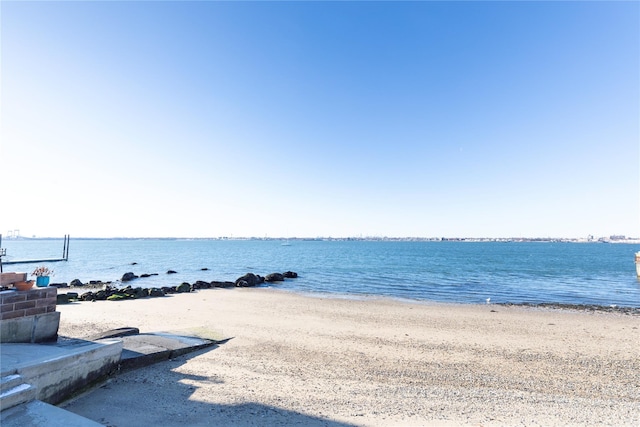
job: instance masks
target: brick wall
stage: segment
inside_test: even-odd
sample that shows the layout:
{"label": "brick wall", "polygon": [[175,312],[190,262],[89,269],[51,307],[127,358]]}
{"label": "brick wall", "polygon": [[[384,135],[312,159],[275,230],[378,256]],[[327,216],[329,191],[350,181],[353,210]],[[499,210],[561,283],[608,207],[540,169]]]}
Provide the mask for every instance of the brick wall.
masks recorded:
{"label": "brick wall", "polygon": [[56,304],[57,288],[51,287],[45,288],[34,288],[28,291],[16,291],[12,290],[0,292],[0,320],[14,319],[42,314],[56,312]]}

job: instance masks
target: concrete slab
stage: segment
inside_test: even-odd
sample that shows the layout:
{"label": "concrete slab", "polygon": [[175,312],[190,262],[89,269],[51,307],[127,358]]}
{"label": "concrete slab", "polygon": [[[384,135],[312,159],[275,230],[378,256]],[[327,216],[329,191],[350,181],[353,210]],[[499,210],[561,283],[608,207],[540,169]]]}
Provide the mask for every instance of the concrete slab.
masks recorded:
{"label": "concrete slab", "polygon": [[36,315],[2,320],[0,324],[0,341],[5,345],[12,343],[38,343],[56,341],[60,318],[60,312],[55,312],[45,313]]}
{"label": "concrete slab", "polygon": [[33,385],[36,389],[36,398],[49,403],[58,403],[68,397],[72,393],[113,372],[119,363],[122,350],[122,342],[118,340],[105,340],[101,343],[79,340],[69,340],[63,343],[47,345],[39,344],[3,344],[0,356],[0,369],[2,377],[14,374],[21,375],[25,383]]}
{"label": "concrete slab", "polygon": [[[0,353],[0,377],[4,378],[4,388],[10,389],[24,387],[12,378],[20,376],[25,385],[34,386],[36,400],[10,407],[7,404],[0,414],[2,427],[44,426],[53,427],[95,427],[101,425],[44,402],[59,403],[102,377],[123,369],[133,369],[175,357],[224,342],[165,333],[129,335],[91,341],[76,339],[62,339],[50,344],[3,344]],[[132,333],[128,330],[120,333]]]}
{"label": "concrete slab", "polygon": [[21,383],[2,391],[0,395],[0,410],[4,410],[34,400],[36,396],[36,389],[31,384]]}
{"label": "concrete slab", "polygon": [[[174,358],[184,354],[214,345],[219,342],[210,340],[191,337],[187,337],[165,333],[149,333],[147,334],[142,334],[122,336],[117,339],[122,341],[123,347],[120,363],[120,369],[126,370],[138,368],[162,361]],[[101,342],[104,340],[99,340],[95,342]]]}
{"label": "concrete slab", "polygon": [[0,413],[0,424],[4,427],[26,427],[24,426],[37,427],[103,427],[101,424],[57,407],[35,399],[34,401],[10,408]]}

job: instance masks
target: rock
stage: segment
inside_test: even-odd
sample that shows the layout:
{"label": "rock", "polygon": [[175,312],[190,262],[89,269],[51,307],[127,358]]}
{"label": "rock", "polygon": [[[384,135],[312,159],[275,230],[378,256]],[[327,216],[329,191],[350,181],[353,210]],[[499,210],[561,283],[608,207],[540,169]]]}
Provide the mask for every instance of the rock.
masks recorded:
{"label": "rock", "polygon": [[76,301],[79,297],[78,293],[74,292],[69,292],[65,295],[67,295],[69,299],[76,299]]}
{"label": "rock", "polygon": [[168,269],[167,274],[176,274],[177,272],[173,270],[169,270]]}
{"label": "rock", "polygon": [[287,271],[282,275],[286,278],[297,278],[298,276],[297,272]]}
{"label": "rock", "polygon": [[235,285],[235,283],[234,282],[226,281],[213,281],[209,284],[213,287],[218,288],[225,288],[234,287]]}
{"label": "rock", "polygon": [[99,300],[103,301],[106,300],[109,295],[107,291],[105,290],[100,290],[94,294],[94,300]]}
{"label": "rock", "polygon": [[266,282],[273,282],[284,281],[284,275],[280,273],[271,273],[266,276],[265,279]]}
{"label": "rock", "polygon": [[165,292],[161,289],[157,288],[152,288],[150,289],[149,290],[149,296],[152,297],[163,297],[165,296]]}
{"label": "rock", "polygon": [[135,262],[132,262],[131,265],[136,265],[139,263]]}
{"label": "rock", "polygon": [[122,276],[121,281],[124,282],[132,280],[138,278],[135,274],[131,272],[127,272]]}
{"label": "rock", "polygon": [[63,288],[67,288],[70,286],[66,283],[51,283],[50,282],[49,287]]}
{"label": "rock", "polygon": [[243,276],[235,280],[235,285],[239,287],[249,287],[256,286],[264,282],[264,278],[260,276],[253,273],[248,273]]}
{"label": "rock", "polygon": [[71,281],[70,286],[73,287],[81,287],[85,285],[78,279],[75,279]]}
{"label": "rock", "polygon": [[207,271],[210,269],[208,268],[204,267],[206,268],[201,268],[201,271]]}
{"label": "rock", "polygon": [[134,294],[134,293],[133,289],[129,286],[118,291],[113,292],[108,296],[111,296],[115,294],[120,294],[128,296],[133,296]]}
{"label": "rock", "polygon": [[193,289],[209,289],[211,286],[212,285],[208,282],[202,281],[198,280],[200,281],[196,281],[193,286]]}
{"label": "rock", "polygon": [[95,296],[94,296],[93,292],[85,292],[87,293],[83,293],[80,297],[81,300],[86,301],[91,301],[95,300]]}
{"label": "rock", "polygon": [[151,274],[143,273],[145,274],[141,274],[140,277],[140,278],[144,278],[151,277]]}
{"label": "rock", "polygon": [[133,294],[132,294],[134,298],[145,298],[149,296],[148,290],[145,288],[138,287],[133,289]]}
{"label": "rock", "polygon": [[185,282],[184,282],[178,286],[177,289],[176,289],[178,293],[186,293],[191,292],[191,286],[189,283]]}
{"label": "rock", "polygon": [[67,294],[57,294],[56,299],[56,304],[68,304],[69,302],[69,298]]}

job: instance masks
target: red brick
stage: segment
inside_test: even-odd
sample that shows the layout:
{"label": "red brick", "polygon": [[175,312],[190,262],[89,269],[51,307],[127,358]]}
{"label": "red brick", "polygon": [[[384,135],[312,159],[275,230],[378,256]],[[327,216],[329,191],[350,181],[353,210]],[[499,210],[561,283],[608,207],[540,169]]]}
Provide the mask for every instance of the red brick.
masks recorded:
{"label": "red brick", "polygon": [[32,308],[26,309],[25,314],[27,316],[31,316],[39,314],[43,314],[47,312],[46,307],[36,307]]}
{"label": "red brick", "polygon": [[28,296],[24,293],[16,293],[12,295],[3,296],[2,299],[1,303],[3,304],[19,302],[26,301]]}
{"label": "red brick", "polygon": [[1,305],[0,306],[0,313],[4,313],[9,312],[14,310],[14,304],[3,304]]}
{"label": "red brick", "polygon": [[34,301],[27,301],[23,302],[20,302],[15,304],[15,308],[16,310],[25,309],[35,308],[36,306],[36,302]]}
{"label": "red brick", "polygon": [[0,320],[14,319],[15,318],[25,317],[25,310],[16,310],[18,311],[14,311],[0,314]]}
{"label": "red brick", "polygon": [[29,291],[28,292],[27,299],[30,300],[45,298],[46,296],[45,292],[43,290],[36,288],[34,288]]}
{"label": "red brick", "polygon": [[36,300],[36,307],[40,307],[52,305],[56,306],[57,298],[55,297],[51,298],[44,298]]}

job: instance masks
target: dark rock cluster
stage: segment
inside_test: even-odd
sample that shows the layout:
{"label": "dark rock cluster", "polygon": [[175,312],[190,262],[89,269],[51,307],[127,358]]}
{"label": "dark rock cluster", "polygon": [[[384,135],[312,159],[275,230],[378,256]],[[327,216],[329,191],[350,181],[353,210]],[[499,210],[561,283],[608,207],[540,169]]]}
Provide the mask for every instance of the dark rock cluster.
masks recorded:
{"label": "dark rock cluster", "polygon": [[[154,287],[148,288],[127,286],[123,287],[112,286],[110,282],[92,281],[88,284],[94,288],[100,285],[103,289],[88,291],[79,295],[74,292],[58,295],[58,304],[64,304],[73,300],[90,301],[109,300],[113,301],[154,297],[163,297],[169,294],[182,293],[187,293],[202,289],[242,287],[253,287],[268,282],[280,282],[288,278],[298,278],[297,273],[290,271],[283,273],[271,273],[264,277],[253,273],[248,273],[240,277],[233,282],[227,281],[197,281],[192,284],[184,282],[177,286],[165,287]],[[125,283],[140,278],[153,276],[158,274],[145,274],[138,276],[131,272],[127,272],[122,277],[121,282]],[[86,286],[80,280],[76,279],[71,282],[71,287],[81,287]],[[69,287],[66,283],[51,284],[59,288]]]}

